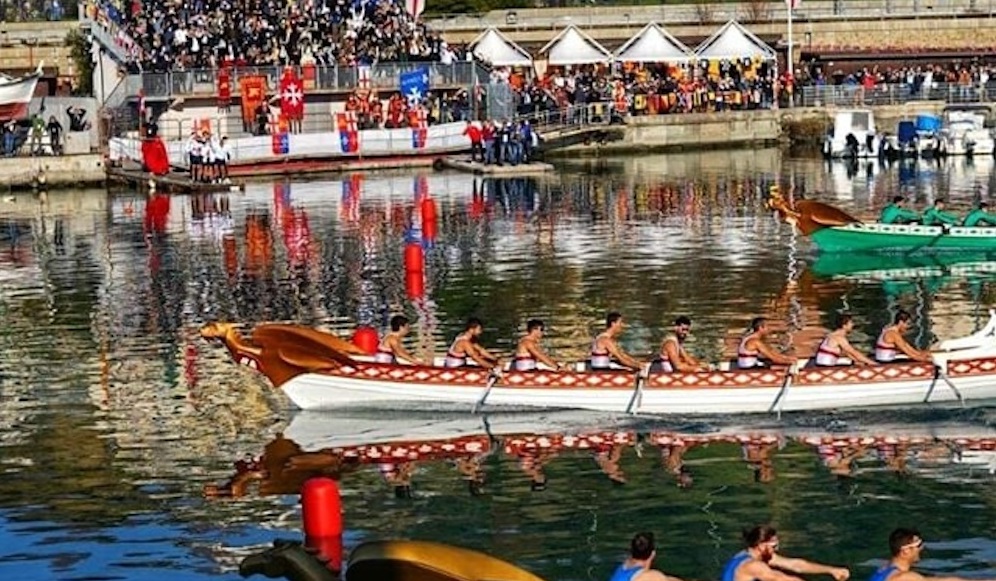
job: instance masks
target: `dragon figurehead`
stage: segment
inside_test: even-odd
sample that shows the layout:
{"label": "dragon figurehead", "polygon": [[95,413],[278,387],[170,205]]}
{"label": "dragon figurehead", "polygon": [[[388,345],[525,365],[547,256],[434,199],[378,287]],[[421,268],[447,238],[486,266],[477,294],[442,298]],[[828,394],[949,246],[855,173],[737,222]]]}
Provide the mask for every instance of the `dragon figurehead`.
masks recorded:
{"label": "dragon figurehead", "polygon": [[810,235],[820,229],[854,223],[860,223],[861,221],[842,210],[821,202],[803,199],[790,202],[781,196],[774,187],[766,204],[768,208],[776,211],[781,219],[797,228],[805,235]]}

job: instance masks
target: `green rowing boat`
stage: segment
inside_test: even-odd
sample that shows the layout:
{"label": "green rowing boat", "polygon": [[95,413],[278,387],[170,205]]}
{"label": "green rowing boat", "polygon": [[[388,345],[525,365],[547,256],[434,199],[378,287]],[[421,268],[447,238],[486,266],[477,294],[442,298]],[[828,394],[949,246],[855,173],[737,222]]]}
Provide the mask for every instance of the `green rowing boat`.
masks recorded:
{"label": "green rowing boat", "polygon": [[832,253],[859,252],[898,252],[907,253],[920,252],[979,251],[996,251],[996,227],[951,227],[870,223],[865,223],[841,210],[815,200],[800,200],[790,203],[776,193],[768,201],[768,207],[776,210],[782,219],[798,228],[805,235],[810,236],[820,251]]}

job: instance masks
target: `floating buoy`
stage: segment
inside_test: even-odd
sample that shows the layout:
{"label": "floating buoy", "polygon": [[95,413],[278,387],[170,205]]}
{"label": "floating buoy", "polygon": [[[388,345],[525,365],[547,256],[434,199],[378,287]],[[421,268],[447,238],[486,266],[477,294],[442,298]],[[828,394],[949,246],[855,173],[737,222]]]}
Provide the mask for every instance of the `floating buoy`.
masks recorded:
{"label": "floating buoy", "polygon": [[342,536],[343,526],[342,521],[341,498],[337,481],[327,477],[315,477],[306,481],[302,487],[301,496],[305,545],[318,551],[321,555],[329,560],[328,567],[336,571],[342,571]]}
{"label": "floating buoy", "polygon": [[424,289],[425,285],[424,278],[424,273],[421,271],[407,271],[405,279],[406,281],[406,293],[409,298],[414,299],[420,299],[424,297]]}
{"label": "floating buoy", "polygon": [[424,270],[424,253],[421,244],[417,242],[410,242],[406,244],[404,252],[404,262],[406,274],[414,272],[422,273]]}
{"label": "floating buoy", "polygon": [[379,345],[380,340],[377,331],[371,327],[367,326],[359,326],[354,332],[351,338],[351,342],[366,353],[371,355],[375,353]]}

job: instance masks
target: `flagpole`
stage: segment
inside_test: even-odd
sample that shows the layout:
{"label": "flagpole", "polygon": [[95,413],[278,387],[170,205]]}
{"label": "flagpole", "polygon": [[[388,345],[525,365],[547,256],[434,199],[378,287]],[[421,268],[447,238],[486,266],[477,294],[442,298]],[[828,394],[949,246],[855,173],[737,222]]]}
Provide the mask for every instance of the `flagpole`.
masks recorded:
{"label": "flagpole", "polygon": [[787,63],[787,70],[790,78],[794,79],[793,56],[793,31],[792,27],[793,13],[793,8],[797,0],[786,0],[787,8],[787,42],[788,46]]}

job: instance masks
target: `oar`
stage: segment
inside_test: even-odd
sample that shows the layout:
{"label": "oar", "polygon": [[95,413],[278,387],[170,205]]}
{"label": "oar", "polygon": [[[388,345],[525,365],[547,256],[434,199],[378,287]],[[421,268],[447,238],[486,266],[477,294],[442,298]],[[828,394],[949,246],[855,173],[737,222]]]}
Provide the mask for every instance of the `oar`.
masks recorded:
{"label": "oar", "polygon": [[639,405],[637,405],[638,399],[642,404],[642,397],[643,387],[646,379],[649,374],[650,364],[648,364],[637,371],[636,385],[626,410],[626,414],[634,414]]}
{"label": "oar", "polygon": [[966,405],[964,398],[958,389],[942,370],[940,365],[935,364],[935,371],[934,376],[927,393],[924,399],[924,403],[928,403],[938,379],[943,380],[946,385],[951,389],[963,407]]}
{"label": "oar", "polygon": [[492,370],[489,376],[485,387],[481,397],[477,400],[472,408],[472,413],[476,414],[478,409],[483,406],[492,389],[501,375],[496,370]]}
{"label": "oar", "polygon": [[783,398],[791,385],[793,377],[797,371],[796,367],[798,363],[792,363],[787,370],[785,378],[780,389],[768,410],[768,414],[776,410],[777,405],[777,418],[781,420]]}

